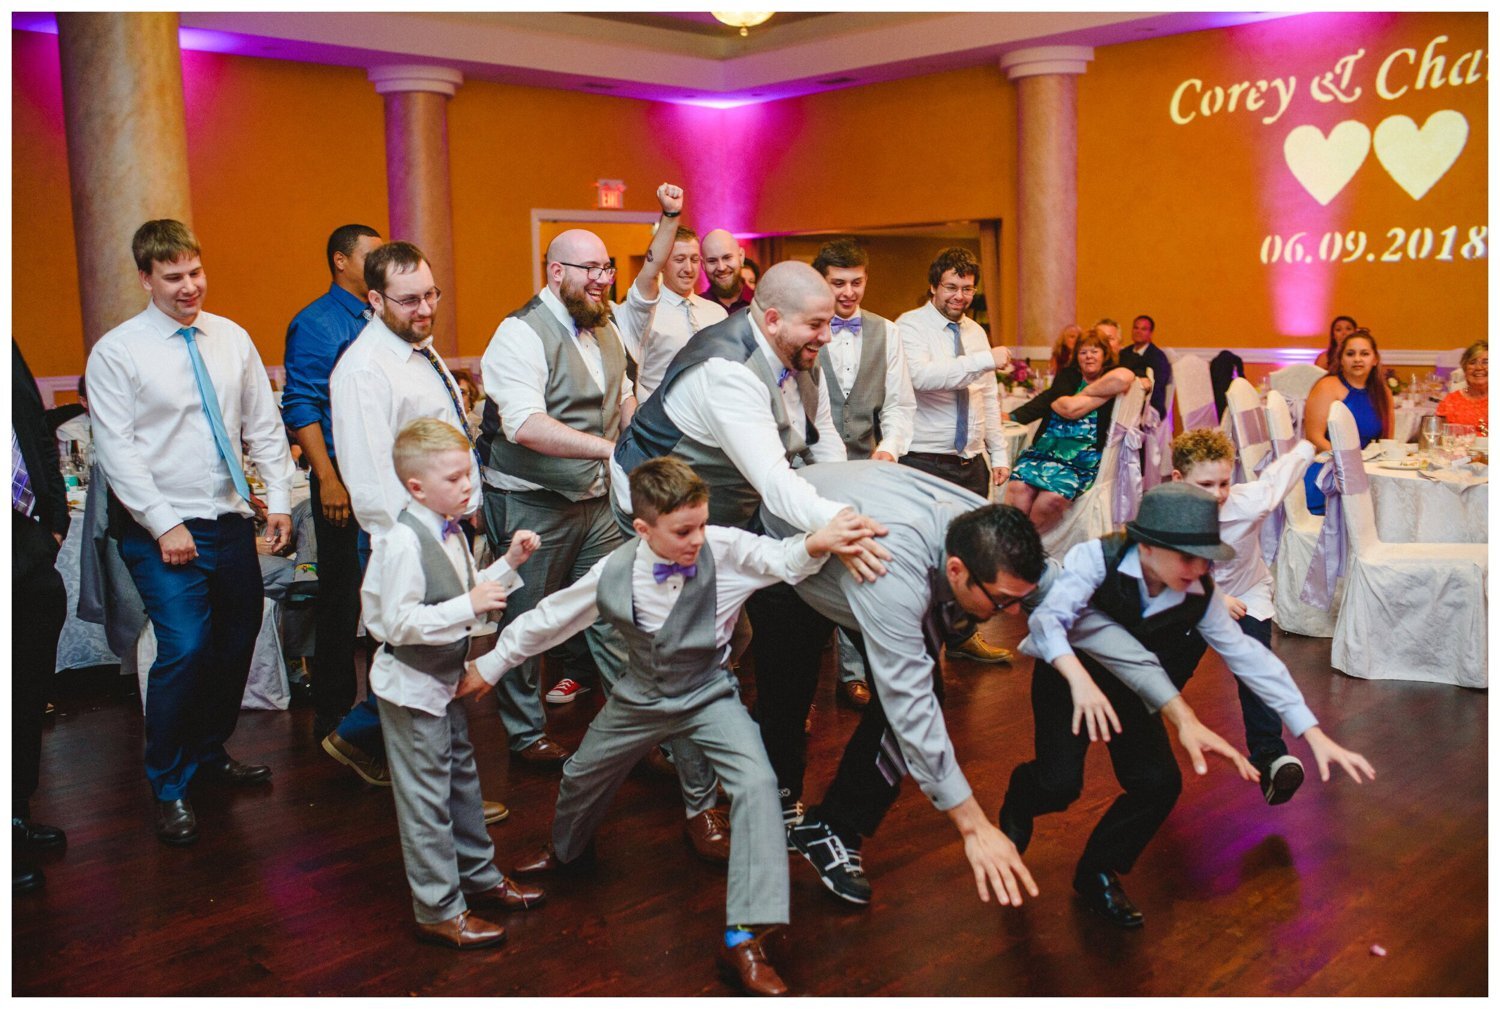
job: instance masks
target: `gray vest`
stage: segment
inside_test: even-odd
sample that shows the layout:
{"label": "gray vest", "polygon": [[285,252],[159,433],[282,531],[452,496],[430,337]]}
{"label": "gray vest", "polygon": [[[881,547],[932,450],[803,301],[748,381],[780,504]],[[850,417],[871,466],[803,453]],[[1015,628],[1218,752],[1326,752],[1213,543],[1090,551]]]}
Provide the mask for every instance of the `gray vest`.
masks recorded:
{"label": "gray vest", "polygon": [[679,697],[712,685],[722,685],[727,692],[735,689],[734,675],[727,670],[728,648],[716,646],[716,579],[713,553],[707,542],[699,552],[696,576],[687,580],[665,622],[653,635],[641,630],[634,619],[632,573],[642,541],[638,537],[617,548],[606,562],[596,591],[600,615],[618,630],[628,646],[631,670],[614,686],[614,694],[631,703],[651,703],[664,698]]}
{"label": "gray vest", "polygon": [[[547,382],[543,391],[547,415],[574,429],[616,442],[620,432],[619,398],[625,367],[625,352],[611,321],[592,330],[601,352],[605,389],[596,388],[572,334],[537,296],[511,316],[527,323],[539,337],[547,365]],[[562,458],[545,455],[515,443],[499,425],[498,411],[490,400],[486,406],[483,439],[487,441],[486,459],[491,467],[563,494],[581,494],[593,484],[598,474],[599,460]]]}
{"label": "gray vest", "polygon": [[879,421],[886,390],[886,359],[888,331],[884,319],[861,310],[862,325],[860,358],[852,391],[845,394],[835,374],[830,355],[824,350],[819,356],[827,385],[833,420],[842,437],[850,460],[869,459],[877,448],[880,436]]}
{"label": "gray vest", "polygon": [[[438,540],[421,520],[404,509],[396,520],[415,532],[421,552],[421,566],[425,584],[424,605],[435,605],[445,602],[472,589],[474,582],[471,574],[460,580],[449,557]],[[442,645],[382,645],[385,649],[404,664],[454,684],[461,678],[471,642],[467,636],[458,641]]]}

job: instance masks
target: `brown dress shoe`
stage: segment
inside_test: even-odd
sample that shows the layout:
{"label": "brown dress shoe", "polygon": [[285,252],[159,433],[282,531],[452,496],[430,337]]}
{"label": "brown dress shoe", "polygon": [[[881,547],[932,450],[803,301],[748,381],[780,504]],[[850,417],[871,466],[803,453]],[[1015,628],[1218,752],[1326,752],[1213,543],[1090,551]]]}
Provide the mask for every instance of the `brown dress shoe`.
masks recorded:
{"label": "brown dress shoe", "polygon": [[321,747],[329,756],[353,770],[362,780],[371,785],[379,787],[391,787],[390,772],[383,755],[377,757],[366,752],[345,740],[335,730],[327,734],[321,741]]}
{"label": "brown dress shoe", "polygon": [[766,996],[782,996],[788,993],[787,987],[768,960],[760,939],[752,938],[732,948],[719,946],[718,961],[720,971],[729,982],[737,985],[748,994]]}
{"label": "brown dress shoe", "polygon": [[474,916],[467,910],[446,921],[434,923],[415,923],[416,936],[423,941],[460,950],[483,948],[499,945],[506,939],[506,933],[503,927]]}
{"label": "brown dress shoe", "polygon": [[552,845],[548,844],[542,850],[513,867],[513,874],[517,876],[530,876],[569,872],[593,866],[597,861],[597,851],[592,839],[576,859],[570,862],[563,862],[558,859]]}
{"label": "brown dress shoe", "polygon": [[509,817],[510,811],[503,803],[496,801],[482,800],[484,824],[489,825],[503,821]]}
{"label": "brown dress shoe", "polygon": [[718,807],[713,807],[685,821],[685,833],[696,854],[704,860],[721,865],[729,863],[730,827],[726,813]]}
{"label": "brown dress shoe", "polygon": [[529,765],[541,767],[559,766],[571,755],[570,751],[550,738],[544,736],[522,750],[511,752],[514,757]]}
{"label": "brown dress shoe", "polygon": [[870,690],[866,682],[857,680],[839,683],[839,698],[850,707],[857,709],[863,709],[869,704],[871,697]]}
{"label": "brown dress shoe", "polygon": [[507,911],[516,911],[527,910],[538,906],[545,901],[545,892],[539,887],[521,885],[502,875],[501,881],[489,889],[482,891],[465,893],[465,899],[471,908],[492,909],[501,909]]}

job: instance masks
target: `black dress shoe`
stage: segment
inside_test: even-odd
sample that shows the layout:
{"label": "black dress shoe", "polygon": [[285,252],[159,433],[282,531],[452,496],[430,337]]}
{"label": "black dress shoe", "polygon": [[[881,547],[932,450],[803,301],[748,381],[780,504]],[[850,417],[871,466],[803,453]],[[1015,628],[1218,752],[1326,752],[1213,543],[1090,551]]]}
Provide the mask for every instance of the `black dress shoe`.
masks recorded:
{"label": "black dress shoe", "polygon": [[156,833],[160,840],[171,845],[186,845],[194,843],[197,839],[197,823],[195,814],[187,798],[175,800],[158,800],[156,814]]}
{"label": "black dress shoe", "polygon": [[15,847],[28,847],[34,849],[59,849],[66,846],[66,836],[63,830],[57,827],[28,821],[20,817],[13,817],[13,843]]}
{"label": "black dress shoe", "polygon": [[1031,839],[1034,821],[1031,817],[1022,815],[1007,804],[1003,804],[998,816],[998,828],[1013,842],[1019,854],[1024,854]]}
{"label": "black dress shoe", "polygon": [[1131,929],[1143,926],[1144,917],[1141,911],[1131,902],[1116,874],[1110,870],[1077,874],[1073,885],[1087,907],[1119,927]]}
{"label": "black dress shoe", "polygon": [[13,867],[13,895],[18,895],[34,891],[41,888],[45,883],[45,878],[40,868],[33,866],[16,863]]}
{"label": "black dress shoe", "polygon": [[232,758],[226,758],[221,762],[200,764],[196,774],[201,779],[239,785],[254,784],[268,781],[272,776],[271,768],[266,765],[246,764]]}

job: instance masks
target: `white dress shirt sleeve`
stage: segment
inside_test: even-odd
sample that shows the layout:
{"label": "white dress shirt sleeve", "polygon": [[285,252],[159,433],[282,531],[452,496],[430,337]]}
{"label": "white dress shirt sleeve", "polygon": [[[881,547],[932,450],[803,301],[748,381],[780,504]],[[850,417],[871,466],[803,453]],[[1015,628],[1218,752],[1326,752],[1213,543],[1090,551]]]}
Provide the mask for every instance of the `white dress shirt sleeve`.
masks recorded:
{"label": "white dress shirt sleeve", "polygon": [[897,459],[906,454],[911,443],[916,405],[913,387],[908,371],[903,343],[898,334],[890,333],[893,324],[888,324],[886,343],[887,359],[885,396],[880,417],[882,439],[876,449],[888,453]]}
{"label": "white dress shirt sleeve", "polygon": [[135,389],[138,380],[131,357],[109,341],[101,341],[89,355],[86,370],[96,454],[113,493],[136,521],[156,539],[184,521],[157,487],[148,463],[135,444]]}
{"label": "white dress shirt sleeve", "polygon": [[585,629],[598,619],[597,589],[604,568],[609,559],[606,555],[583,576],[569,586],[544,597],[536,607],[517,618],[502,632],[495,648],[475,661],[476,670],[487,683],[493,685],[509,670],[518,666],[528,658],[546,651]]}
{"label": "white dress shirt sleeve", "polygon": [[911,384],[914,390],[929,391],[956,391],[968,388],[979,376],[995,371],[995,360],[989,351],[954,356],[950,353],[938,353],[939,339],[946,339],[945,347],[951,347],[951,331],[944,328],[935,334],[924,333],[919,325],[904,317],[898,323],[898,332],[906,355]]}
{"label": "white dress shirt sleeve", "polygon": [[628,288],[625,301],[615,306],[614,320],[622,342],[627,352],[639,367],[642,362],[645,346],[649,338],[660,296],[655,299],[647,300],[633,283]]}
{"label": "white dress shirt sleeve", "polygon": [[1217,652],[1230,671],[1277,714],[1293,734],[1300,737],[1309,728],[1318,724],[1284,663],[1260,642],[1246,635],[1219,600],[1213,599],[1197,625],[1198,630],[1210,648]]}
{"label": "white dress shirt sleeve", "polygon": [[1076,620],[1103,581],[1106,572],[1101,542],[1096,539],[1074,545],[1065,556],[1062,568],[1045,597],[1029,617],[1028,623],[1033,649],[1031,653],[1052,664],[1060,656],[1074,654],[1068,636]]}
{"label": "white dress shirt sleeve", "polygon": [[395,473],[392,452],[394,440],[393,420],[389,413],[394,394],[388,378],[377,368],[340,369],[336,367],[330,382],[330,402],[341,478],[348,492],[356,521],[373,537],[392,528],[408,497]]}
{"label": "white dress shirt sleeve", "polygon": [[678,376],[665,407],[670,420],[686,435],[704,444],[719,446],[761,496],[767,508],[805,532],[817,531],[847,505],[823,498],[788,464],[763,383],[746,367],[728,360],[710,359]]}
{"label": "white dress shirt sleeve", "polygon": [[1003,432],[997,384],[991,371],[989,380],[981,382],[986,445],[991,468],[1010,468],[1008,443]]}
{"label": "white dress shirt sleeve", "polygon": [[271,514],[291,514],[290,496],[293,468],[286,431],[262,361],[248,334],[242,334],[247,348],[241,388],[241,438],[266,487],[267,512]]}
{"label": "white dress shirt sleeve", "polygon": [[511,316],[501,322],[481,358],[481,371],[486,395],[495,403],[503,432],[512,440],[522,424],[533,414],[546,412],[545,395],[547,380],[547,365],[541,340],[528,323]]}
{"label": "white dress shirt sleeve", "polygon": [[1301,439],[1291,452],[1268,465],[1258,478],[1234,486],[1235,496],[1245,513],[1243,517],[1257,524],[1265,519],[1285,498],[1301,480],[1304,472],[1313,460],[1316,450],[1312,443]]}
{"label": "white dress shirt sleeve", "polygon": [[[719,569],[734,572],[746,598],[756,590],[780,582],[795,585],[820,570],[828,557],[811,558],[806,549],[806,534],[781,539],[755,534],[736,528],[714,526],[709,530]],[[724,580],[721,576],[720,593],[724,591]]]}
{"label": "white dress shirt sleeve", "polygon": [[375,639],[394,645],[449,644],[466,638],[476,618],[468,592],[431,606],[423,603],[426,589],[421,559],[421,551],[415,532],[398,524],[374,542],[370,562],[361,589],[363,620]]}
{"label": "white dress shirt sleeve", "polygon": [[814,422],[818,435],[818,440],[810,449],[814,462],[828,462],[847,461],[847,449],[833,419],[832,414],[829,387],[830,380],[825,373],[816,384],[818,400],[814,418]]}

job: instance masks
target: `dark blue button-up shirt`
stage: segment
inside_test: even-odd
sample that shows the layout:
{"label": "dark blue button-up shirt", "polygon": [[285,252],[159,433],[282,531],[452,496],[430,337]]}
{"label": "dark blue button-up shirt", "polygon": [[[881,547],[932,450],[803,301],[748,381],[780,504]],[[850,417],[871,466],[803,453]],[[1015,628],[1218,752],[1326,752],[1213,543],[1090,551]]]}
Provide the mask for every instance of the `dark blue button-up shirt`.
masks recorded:
{"label": "dark blue button-up shirt", "polygon": [[335,457],[330,408],[329,378],[338,359],[365,327],[367,303],[335,284],[331,284],[329,290],[298,313],[288,326],[284,364],[286,380],[282,400],[283,421],[289,429],[295,430],[313,423],[320,423],[329,456]]}

